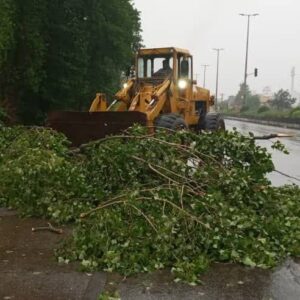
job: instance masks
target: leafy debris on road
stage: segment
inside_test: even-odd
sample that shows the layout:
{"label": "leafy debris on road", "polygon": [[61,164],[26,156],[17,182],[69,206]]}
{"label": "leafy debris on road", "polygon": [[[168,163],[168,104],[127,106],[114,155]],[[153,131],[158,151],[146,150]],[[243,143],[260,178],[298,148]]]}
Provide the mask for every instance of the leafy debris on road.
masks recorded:
{"label": "leafy debris on road", "polygon": [[[96,270],[117,271],[126,275],[166,268],[170,268],[175,277],[192,283],[198,281],[198,275],[208,267],[211,262],[237,262],[252,267],[272,268],[285,257],[300,254],[300,223],[299,188],[295,186],[273,187],[265,175],[274,170],[270,154],[263,148],[256,145],[253,135],[246,137],[235,131],[214,133],[205,132],[200,135],[189,131],[171,132],[160,131],[149,135],[144,128],[136,127],[121,135],[90,143],[76,151],[71,151],[65,137],[50,130],[37,128],[32,129],[0,127],[0,204],[17,209],[26,216],[43,216],[60,223],[75,222],[75,228],[72,238],[57,253],[60,261],[79,260],[84,270]],[[284,150],[281,144],[276,144],[277,149]]]}

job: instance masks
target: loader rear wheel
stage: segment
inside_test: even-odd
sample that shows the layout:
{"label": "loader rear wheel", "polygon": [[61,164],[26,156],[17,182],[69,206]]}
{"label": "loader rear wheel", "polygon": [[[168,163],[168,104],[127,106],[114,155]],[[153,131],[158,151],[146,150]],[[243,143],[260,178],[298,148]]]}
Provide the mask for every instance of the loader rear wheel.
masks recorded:
{"label": "loader rear wheel", "polygon": [[184,120],[180,115],[172,113],[168,114],[164,114],[157,117],[154,123],[154,126],[158,128],[165,128],[173,130],[177,130],[186,129],[187,127],[187,125]]}
{"label": "loader rear wheel", "polygon": [[218,113],[207,113],[205,117],[205,121],[204,124],[205,130],[213,131],[224,130],[225,130],[225,123],[223,117]]}

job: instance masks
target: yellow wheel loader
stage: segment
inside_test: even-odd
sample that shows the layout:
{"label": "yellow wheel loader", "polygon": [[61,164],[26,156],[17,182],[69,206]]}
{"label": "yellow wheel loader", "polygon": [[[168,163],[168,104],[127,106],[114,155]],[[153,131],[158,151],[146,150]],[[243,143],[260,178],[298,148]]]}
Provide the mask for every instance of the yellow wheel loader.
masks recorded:
{"label": "yellow wheel loader", "polygon": [[132,75],[115,96],[114,101],[108,106],[105,94],[98,93],[92,103],[89,112],[53,112],[48,117],[47,124],[54,129],[64,133],[76,146],[93,140],[100,139],[108,135],[119,133],[136,123],[144,125],[150,128],[161,127],[176,130],[182,128],[190,128],[194,130],[220,130],[225,129],[224,119],[217,113],[210,112],[210,108],[214,103],[214,99],[210,94],[209,90],[197,86],[193,78],[193,57],[187,50],[171,47],[169,48],[143,49],[139,50],[136,56],[136,65]]}

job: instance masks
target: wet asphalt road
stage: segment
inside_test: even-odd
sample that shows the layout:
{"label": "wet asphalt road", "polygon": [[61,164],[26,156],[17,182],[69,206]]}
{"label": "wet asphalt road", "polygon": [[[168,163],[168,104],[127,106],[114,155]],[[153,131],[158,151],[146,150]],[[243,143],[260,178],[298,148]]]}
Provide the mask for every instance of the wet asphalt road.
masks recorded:
{"label": "wet asphalt road", "polygon": [[[116,274],[102,272],[90,274],[78,272],[78,266],[73,264],[60,266],[56,261],[53,254],[53,250],[58,247],[62,240],[67,238],[71,232],[71,228],[64,228],[64,235],[58,235],[47,232],[32,233],[31,227],[45,226],[46,221],[39,219],[22,219],[13,212],[0,208],[0,300],[69,300],[96,300],[103,290],[118,291],[122,300],[177,300],[185,299],[192,300],[196,299],[213,300],[246,300],[250,299],[267,300],[300,300],[300,261],[289,259],[279,267],[273,270],[254,269],[235,264],[214,264],[201,278],[203,284],[195,287],[174,283],[169,271],[163,271],[152,274],[144,274],[129,278],[123,278]],[[293,132],[295,137],[282,140],[291,152],[290,157],[277,152],[273,153],[276,169],[294,176],[300,177],[300,131],[287,130],[280,128],[264,126],[227,120],[228,129],[236,127],[245,134],[251,131],[258,135],[281,132]],[[277,174],[271,174],[270,177],[275,185],[280,185],[291,182],[285,177]],[[261,145],[270,147],[272,141],[260,141]]]}
{"label": "wet asphalt road", "polygon": [[15,212],[11,212],[5,209],[0,209],[0,300],[97,300],[102,291],[118,291],[122,300],[180,300],[184,299],[191,300],[197,299],[204,300],[282,300],[300,300],[300,266],[299,262],[289,259],[281,266],[273,270],[254,269],[235,264],[213,264],[207,272],[201,276],[202,284],[195,287],[174,282],[169,271],[162,271],[151,274],[144,274],[126,279],[116,274],[100,272],[91,274],[79,272],[77,265],[72,264],[66,265],[59,265],[54,258],[53,250],[59,246],[61,241],[70,235],[70,228],[64,228],[64,235],[59,235],[48,232],[32,232],[31,227],[45,226],[46,221],[39,219],[23,219],[18,217]]}
{"label": "wet asphalt road", "polygon": [[292,179],[275,172],[269,175],[269,177],[274,185],[279,186],[279,185],[288,184],[294,183],[300,185],[300,130],[287,129],[279,127],[269,126],[251,123],[230,120],[226,120],[226,126],[229,131],[234,127],[243,134],[247,134],[251,132],[258,136],[262,136],[275,133],[282,133],[294,135],[292,137],[279,139],[286,147],[291,154],[287,155],[275,150],[275,151],[271,149],[271,144],[278,139],[266,140],[261,140],[257,141],[258,144],[265,147],[269,149],[272,154],[273,161],[276,169],[277,170],[293,177],[299,178],[299,180]]}

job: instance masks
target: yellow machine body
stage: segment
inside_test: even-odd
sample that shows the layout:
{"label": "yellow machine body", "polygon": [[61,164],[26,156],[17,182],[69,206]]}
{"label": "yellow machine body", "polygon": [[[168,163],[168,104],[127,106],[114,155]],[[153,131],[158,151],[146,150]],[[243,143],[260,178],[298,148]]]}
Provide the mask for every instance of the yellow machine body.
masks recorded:
{"label": "yellow machine body", "polygon": [[[97,94],[97,96],[91,105],[90,112],[109,111],[138,111],[146,114],[148,126],[153,126],[156,118],[161,114],[172,113],[176,113],[182,116],[188,126],[197,126],[201,113],[197,108],[197,103],[200,102],[207,113],[214,102],[209,90],[196,86],[196,82],[193,78],[193,59],[188,50],[176,48],[156,48],[154,49],[142,49],[138,51],[136,62],[135,71],[136,77],[130,79],[124,84],[122,89],[115,95],[115,100],[109,107],[106,103],[105,95],[101,94]],[[172,71],[170,75],[165,78],[154,78],[150,71],[146,67],[154,68],[151,64],[156,58],[161,59],[172,59]],[[180,62],[180,58],[186,59],[189,64],[189,74],[181,77]],[[180,80],[186,80],[186,88],[180,88],[178,84]],[[139,63],[142,59],[144,62],[144,67]],[[139,68],[143,68],[144,74],[142,72]]]}
{"label": "yellow machine body", "polygon": [[213,97],[210,95],[210,91],[202,87],[196,86],[196,82],[193,77],[193,58],[188,50],[171,47],[169,48],[141,49],[137,53],[134,74],[127,76],[127,80],[116,94],[112,103],[108,104],[105,94],[99,93],[92,103],[89,112],[84,113],[78,112],[55,112],[50,115],[48,119],[48,124],[56,130],[64,132],[75,145],[116,133],[135,123],[139,123],[151,127],[155,126],[156,120],[161,116],[167,114],[176,114],[182,117],[186,127],[197,129],[214,103]]}

